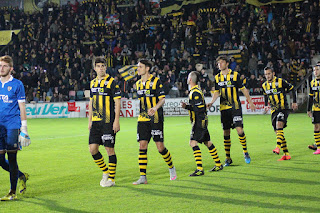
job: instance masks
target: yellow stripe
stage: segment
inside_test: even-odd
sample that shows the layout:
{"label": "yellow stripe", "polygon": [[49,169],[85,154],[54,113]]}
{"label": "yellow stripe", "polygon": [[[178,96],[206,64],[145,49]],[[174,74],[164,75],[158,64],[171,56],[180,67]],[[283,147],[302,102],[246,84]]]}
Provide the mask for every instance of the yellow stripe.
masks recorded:
{"label": "yellow stripe", "polygon": [[[279,104],[279,99],[278,95],[274,94],[274,98],[275,104]],[[273,81],[272,84],[272,89],[277,89],[277,93],[278,91],[279,87],[278,90],[275,84],[275,81]]]}
{"label": "yellow stripe", "polygon": [[106,96],[105,99],[105,107],[106,119],[106,123],[109,123],[110,121],[110,96]]}
{"label": "yellow stripe", "polygon": [[[159,118],[158,111],[156,111],[154,117],[154,123],[158,123],[159,122]],[[156,97],[152,97],[153,106],[156,106],[157,102],[156,104]]]}
{"label": "yellow stripe", "polygon": [[108,83],[107,85],[107,89],[108,87],[110,90],[111,86],[111,85],[114,80],[115,79],[111,78]]}
{"label": "yellow stripe", "polygon": [[[227,92],[228,100],[231,104],[232,102],[232,92],[231,87],[227,87]],[[231,75],[229,74],[228,73],[227,78],[228,83],[230,81],[231,83],[231,78],[230,80]]]}
{"label": "yellow stripe", "polygon": [[[147,106],[147,110],[148,109],[152,108],[151,103],[151,99],[150,101],[151,98],[150,97],[146,97]],[[146,84],[146,90],[150,92],[150,81],[147,81]]]}
{"label": "yellow stripe", "polygon": [[235,108],[238,109],[239,109],[239,104],[237,98],[237,91],[236,87],[233,87],[233,97],[235,105]]}

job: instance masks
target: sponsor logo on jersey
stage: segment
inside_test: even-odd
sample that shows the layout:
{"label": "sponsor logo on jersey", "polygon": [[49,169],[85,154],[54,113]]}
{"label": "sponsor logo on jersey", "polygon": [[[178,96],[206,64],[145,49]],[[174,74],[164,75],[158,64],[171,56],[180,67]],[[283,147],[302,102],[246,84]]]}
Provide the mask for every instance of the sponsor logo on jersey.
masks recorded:
{"label": "sponsor logo on jersey", "polygon": [[1,100],[5,103],[12,103],[13,102],[11,99],[10,101],[8,95],[0,95],[0,100]]}

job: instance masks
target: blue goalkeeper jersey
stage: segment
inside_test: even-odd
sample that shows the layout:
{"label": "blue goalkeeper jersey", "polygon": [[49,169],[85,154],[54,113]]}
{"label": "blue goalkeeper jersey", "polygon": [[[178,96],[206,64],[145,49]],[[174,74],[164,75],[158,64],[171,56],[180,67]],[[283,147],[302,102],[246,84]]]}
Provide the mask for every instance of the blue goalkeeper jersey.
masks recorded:
{"label": "blue goalkeeper jersey", "polygon": [[0,77],[0,124],[6,127],[6,129],[20,129],[21,125],[19,102],[25,102],[25,92],[23,84],[20,80],[16,79],[11,76],[9,80],[6,82],[2,83]]}

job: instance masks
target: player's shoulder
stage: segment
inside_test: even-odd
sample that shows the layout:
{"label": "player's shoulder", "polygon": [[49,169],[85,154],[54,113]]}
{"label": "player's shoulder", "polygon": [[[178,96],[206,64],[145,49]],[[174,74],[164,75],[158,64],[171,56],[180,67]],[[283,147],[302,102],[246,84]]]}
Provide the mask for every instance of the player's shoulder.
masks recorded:
{"label": "player's shoulder", "polygon": [[22,85],[23,87],[23,85],[22,81],[13,77],[12,76],[11,82],[16,85]]}

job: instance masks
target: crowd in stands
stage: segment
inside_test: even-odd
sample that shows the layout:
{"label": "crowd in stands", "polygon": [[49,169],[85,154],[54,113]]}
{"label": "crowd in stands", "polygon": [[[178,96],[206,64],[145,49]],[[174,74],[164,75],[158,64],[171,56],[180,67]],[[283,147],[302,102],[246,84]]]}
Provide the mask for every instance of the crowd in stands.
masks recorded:
{"label": "crowd in stands", "polygon": [[186,97],[188,93],[186,81],[189,72],[198,69],[200,76],[200,85],[206,96],[210,96],[213,84],[210,72],[215,74],[219,71],[214,62],[220,51],[240,50],[241,58],[231,57],[230,69],[238,71],[251,94],[261,94],[261,85],[264,81],[263,68],[267,66],[273,68],[278,75],[296,85],[306,74],[312,57],[320,52],[320,35],[319,0],[304,1],[288,4],[274,4],[258,8],[243,1],[212,1],[185,7],[180,11],[160,16],[160,8],[147,0],[129,1],[98,1],[88,0],[80,3],[76,1],[60,7],[53,4],[45,4],[42,12],[27,14],[16,8],[4,9],[0,10],[0,30],[21,29],[20,35],[14,35],[6,53],[14,58],[14,75],[25,84],[27,101],[65,101],[71,99],[83,99],[85,90],[89,89],[90,80],[96,77],[92,65],[93,56],[103,55],[107,58],[108,73],[114,77],[120,86],[124,98],[136,98],[135,77],[127,81],[119,74],[118,69],[126,65],[134,65],[140,57],[148,58],[154,62],[152,73],[161,79],[167,97]]}

